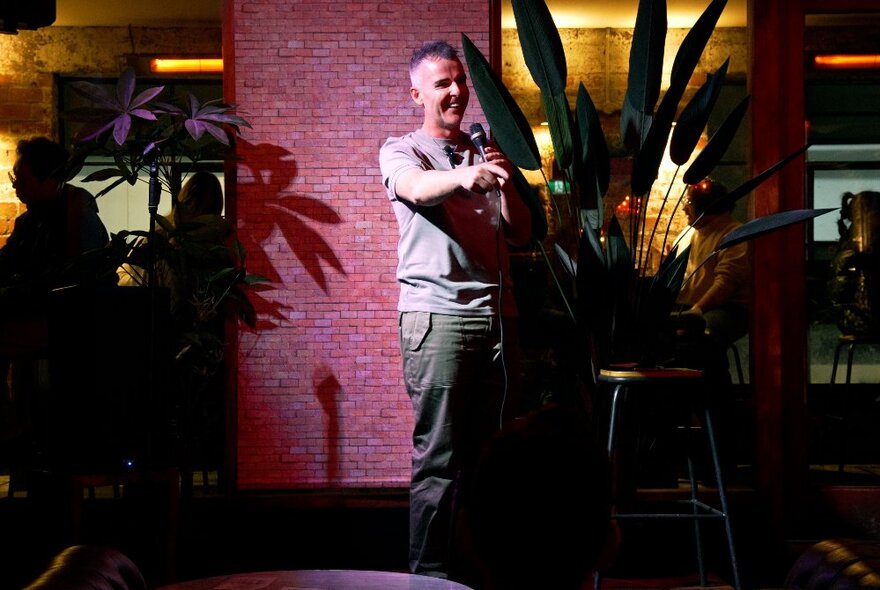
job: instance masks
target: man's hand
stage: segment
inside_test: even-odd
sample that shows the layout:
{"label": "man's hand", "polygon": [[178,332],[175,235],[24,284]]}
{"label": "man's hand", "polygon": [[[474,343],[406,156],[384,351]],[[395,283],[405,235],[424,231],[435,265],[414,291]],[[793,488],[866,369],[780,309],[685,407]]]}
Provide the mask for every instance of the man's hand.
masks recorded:
{"label": "man's hand", "polygon": [[505,182],[510,179],[510,172],[501,165],[494,161],[490,161],[471,166],[455,169],[459,174],[459,185],[466,190],[481,194],[485,194],[496,189],[499,190],[503,187]]}

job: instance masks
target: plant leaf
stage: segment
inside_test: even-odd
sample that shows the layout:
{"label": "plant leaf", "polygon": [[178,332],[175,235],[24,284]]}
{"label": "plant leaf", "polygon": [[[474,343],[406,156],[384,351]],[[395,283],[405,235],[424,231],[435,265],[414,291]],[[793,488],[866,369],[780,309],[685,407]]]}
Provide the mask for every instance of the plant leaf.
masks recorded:
{"label": "plant leaf", "polygon": [[542,97],[556,160],[561,170],[567,170],[571,164],[573,152],[572,145],[571,112],[565,92],[551,96],[542,92]]}
{"label": "plant leaf", "polygon": [[520,169],[514,166],[512,178],[516,189],[520,197],[524,202],[529,210],[531,215],[532,237],[535,240],[542,240],[546,238],[548,231],[548,223],[545,210],[539,196],[528,182]]}
{"label": "plant leaf", "polygon": [[625,96],[621,111],[620,125],[621,133],[621,137],[625,146],[631,150],[637,150],[641,144],[643,139],[646,135],[653,121],[653,116],[639,111],[632,103],[632,98],[628,92]]}
{"label": "plant leaf", "polygon": [[610,180],[610,156],[606,140],[596,108],[585,86],[582,82],[579,86],[576,104],[576,118],[581,146],[580,161],[580,185],[582,193],[582,207],[585,203],[592,204],[601,212],[602,197],[607,193]]}
{"label": "plant leaf", "polygon": [[660,93],[665,40],[667,25],[665,0],[640,0],[635,25],[629,59],[629,69],[626,96],[637,112],[651,115]]}
{"label": "plant leaf", "polygon": [[554,249],[564,270],[573,278],[577,276],[577,264],[568,253],[564,250],[560,244],[556,243],[554,245]]}
{"label": "plant leaf", "polygon": [[118,145],[122,145],[125,141],[131,128],[131,116],[127,113],[123,113],[117,117],[114,122],[113,135],[114,139]]}
{"label": "plant leaf", "polygon": [[204,129],[219,142],[224,145],[228,146],[230,142],[228,137],[227,132],[218,126],[203,122]]}
{"label": "plant leaf", "polygon": [[507,157],[518,167],[530,170],[537,170],[541,168],[539,151],[529,122],[501,80],[491,68],[487,60],[466,35],[462,33],[462,44],[472,82],[492,133],[493,138]]}
{"label": "plant leaf", "polygon": [[714,253],[777,230],[838,210],[837,208],[827,208],[823,209],[799,209],[766,215],[749,221],[725,235],[720,241]]}
{"label": "plant leaf", "polygon": [[186,129],[190,135],[194,140],[199,140],[205,131],[206,125],[200,121],[193,119],[188,119],[183,123]]}
{"label": "plant leaf", "polygon": [[677,53],[673,63],[670,80],[670,86],[679,82],[685,85],[691,77],[722,12],[726,6],[727,0],[713,0],[688,32]]}
{"label": "plant leaf", "polygon": [[683,181],[687,184],[695,184],[708,176],[715,167],[728,148],[736,133],[749,105],[750,96],[746,96],[726,118],[709,140],[706,146],[683,175]]}
{"label": "plant leaf", "polygon": [[129,66],[121,75],[117,82],[117,87],[116,89],[118,102],[123,108],[129,106],[134,91],[136,80],[134,69]]}
{"label": "plant leaf", "polygon": [[564,94],[567,80],[567,66],[562,43],[559,34],[546,3],[542,0],[512,0],[512,6],[524,59],[533,79],[543,93],[553,96]]}
{"label": "plant leaf", "polygon": [[137,108],[147,103],[160,94],[166,86],[162,85],[161,86],[151,87],[146,89],[137,95],[129,104],[130,108]]}
{"label": "plant leaf", "polygon": [[728,203],[734,202],[740,198],[748,194],[774,174],[804,152],[809,148],[809,143],[798,149],[756,176],[740,185],[731,191],[721,199],[718,200],[723,203],[722,207],[726,207]]}
{"label": "plant leaf", "polygon": [[125,176],[123,172],[116,168],[107,168],[95,171],[83,178],[83,182],[102,181],[108,180],[112,178]]}
{"label": "plant leaf", "polygon": [[700,138],[718,98],[721,86],[726,76],[730,60],[729,57],[716,72],[710,75],[691,100],[682,111],[673,130],[670,145],[670,159],[676,164],[680,166],[684,165],[690,157]]}
{"label": "plant leaf", "polygon": [[633,195],[642,196],[648,193],[657,177],[659,169],[666,147],[677,107],[678,97],[671,87],[664,96],[659,107],[643,144],[636,157],[631,180],[631,187]]}

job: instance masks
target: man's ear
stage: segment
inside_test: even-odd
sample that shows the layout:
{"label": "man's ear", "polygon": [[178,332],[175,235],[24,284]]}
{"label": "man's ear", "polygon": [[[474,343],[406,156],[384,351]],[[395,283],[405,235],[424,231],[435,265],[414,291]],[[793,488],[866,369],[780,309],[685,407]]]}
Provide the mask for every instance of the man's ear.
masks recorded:
{"label": "man's ear", "polygon": [[410,92],[412,100],[418,105],[422,105],[423,101],[421,97],[419,89],[415,87],[411,87]]}

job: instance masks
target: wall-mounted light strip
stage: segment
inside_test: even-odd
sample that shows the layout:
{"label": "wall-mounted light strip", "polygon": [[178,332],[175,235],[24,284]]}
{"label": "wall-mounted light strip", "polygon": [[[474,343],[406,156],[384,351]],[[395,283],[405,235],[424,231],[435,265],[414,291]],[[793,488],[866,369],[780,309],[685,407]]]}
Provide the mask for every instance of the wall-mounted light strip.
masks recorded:
{"label": "wall-mounted light strip", "polygon": [[880,54],[829,54],[814,56],[814,64],[817,69],[875,69],[880,68]]}
{"label": "wall-mounted light strip", "polygon": [[150,71],[153,73],[222,73],[223,69],[223,62],[222,58],[173,59],[160,58],[150,59]]}

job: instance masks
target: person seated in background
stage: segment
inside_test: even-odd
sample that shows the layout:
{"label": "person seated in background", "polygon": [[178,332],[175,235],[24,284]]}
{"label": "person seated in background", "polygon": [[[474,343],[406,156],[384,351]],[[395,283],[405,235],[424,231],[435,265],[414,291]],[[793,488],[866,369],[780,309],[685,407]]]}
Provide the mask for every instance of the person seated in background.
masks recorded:
{"label": "person seated in background", "polygon": [[596,440],[586,411],[576,405],[550,403],[512,422],[489,441],[478,465],[473,498],[467,503],[464,514],[470,536],[458,543],[460,551],[472,551],[480,579],[463,581],[475,587],[490,590],[517,590],[521,589],[570,590],[591,587],[591,573],[610,565],[619,545],[619,531],[611,515],[612,508],[610,467],[606,452]]}
{"label": "person seated in background", "polygon": [[99,217],[96,200],[87,190],[65,183],[65,171],[69,156],[67,149],[43,136],[18,142],[17,159],[9,176],[17,197],[26,207],[26,211],[15,219],[13,231],[0,251],[0,288],[6,294],[15,291],[26,291],[37,294],[90,277],[71,276],[70,264],[79,256],[88,251],[102,247],[109,242],[108,232]]}
{"label": "person seated in background", "polygon": [[[750,251],[747,242],[716,252],[720,239],[743,224],[732,215],[735,203],[726,198],[728,192],[720,182],[707,178],[689,187],[683,204],[689,226],[683,233],[684,237],[676,240],[678,252],[682,251],[689,241],[690,248],[684,282],[677,299],[678,309],[672,318],[676,329],[674,366],[702,369],[705,382],[711,394],[708,399],[716,417],[715,426],[723,467],[728,471],[735,466],[736,412],[728,359],[728,346],[747,334],[749,323],[749,304],[751,280]],[[656,431],[654,439],[645,435],[653,454],[642,460],[644,472],[648,465],[663,465],[661,458],[673,444],[674,433]],[[654,406],[651,410],[659,422],[666,420],[665,413],[673,410]],[[711,471],[710,466],[698,464],[698,470]]]}
{"label": "person seated in background", "polygon": [[723,250],[713,255],[721,239],[731,231],[742,225],[732,214],[735,202],[725,199],[728,190],[721,184],[708,178],[689,187],[684,203],[684,209],[689,225],[682,240],[677,238],[678,250],[682,251],[689,237],[690,249],[685,279],[677,300],[682,313],[698,320],[695,324],[704,326],[701,331],[715,349],[724,353],[726,362],[726,348],[748,332],[748,310],[751,277],[748,243],[743,243]]}
{"label": "person seated in background", "polygon": [[10,351],[5,358],[0,358],[0,440],[10,440],[28,429],[28,397],[44,380],[46,372],[36,357],[47,347],[48,296],[52,289],[74,285],[92,284],[102,278],[89,264],[82,264],[84,253],[104,247],[109,241],[108,232],[99,217],[96,200],[88,191],[65,182],[69,153],[63,146],[44,136],[19,141],[16,151],[17,157],[9,177],[17,197],[27,209],[15,219],[13,230],[0,251],[0,299],[3,311],[0,315],[0,350]]}
{"label": "person seated in background", "polygon": [[[195,238],[221,242],[225,238],[226,230],[217,225],[223,210],[223,191],[219,179],[212,173],[205,171],[197,171],[188,177],[184,183],[170,213],[165,220],[170,227],[189,231]],[[143,267],[126,262],[117,269],[118,281],[119,286],[147,286],[147,277]],[[169,269],[160,264],[156,264],[157,284],[172,288],[174,280]],[[145,244],[145,240],[139,239],[133,244],[133,250],[140,248]],[[158,223],[155,231],[165,235],[165,229]],[[222,235],[212,235],[219,229]]]}

